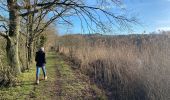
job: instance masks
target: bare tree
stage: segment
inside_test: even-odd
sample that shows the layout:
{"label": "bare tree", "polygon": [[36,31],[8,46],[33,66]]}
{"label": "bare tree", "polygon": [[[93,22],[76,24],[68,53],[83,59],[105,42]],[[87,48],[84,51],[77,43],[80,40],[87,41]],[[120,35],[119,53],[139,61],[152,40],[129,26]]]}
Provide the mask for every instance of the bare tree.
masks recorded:
{"label": "bare tree", "polygon": [[[18,56],[18,37],[20,33],[20,22],[21,18],[27,18],[27,23],[29,24],[27,28],[28,32],[29,30],[28,36],[30,37],[28,41],[30,46],[34,38],[38,36],[42,32],[52,23],[55,21],[61,21],[61,20],[69,24],[73,24],[68,20],[71,17],[75,16],[79,18],[82,25],[83,27],[83,22],[87,24],[85,25],[89,27],[87,28],[94,29],[90,26],[95,25],[103,30],[107,29],[106,28],[104,23],[106,22],[101,19],[101,16],[104,16],[106,20],[112,24],[124,26],[126,26],[130,23],[133,23],[137,21],[132,17],[128,17],[124,15],[118,15],[113,12],[106,9],[105,6],[108,2],[114,4],[111,6],[120,6],[122,1],[118,0],[94,0],[95,4],[89,4],[88,0],[36,0],[25,0],[21,1],[15,0],[7,0],[6,5],[2,3],[0,8],[9,13],[9,23],[6,25],[10,26],[7,29],[6,33],[4,32],[0,32],[0,35],[4,37],[7,41],[6,52],[7,50],[7,56],[9,64],[11,67],[11,73],[12,71],[14,76],[20,73],[20,66]],[[44,23],[43,24],[43,19],[49,19]],[[4,19],[6,18],[2,18],[0,19]]]}

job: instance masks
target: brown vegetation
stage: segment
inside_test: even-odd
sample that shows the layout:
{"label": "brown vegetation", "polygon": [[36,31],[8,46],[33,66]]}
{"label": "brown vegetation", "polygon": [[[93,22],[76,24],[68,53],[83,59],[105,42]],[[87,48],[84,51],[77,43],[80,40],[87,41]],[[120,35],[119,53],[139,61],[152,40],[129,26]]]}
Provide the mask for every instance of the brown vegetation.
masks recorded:
{"label": "brown vegetation", "polygon": [[64,54],[70,58],[73,63],[79,66],[78,68],[83,72],[93,78],[96,83],[97,83],[108,91],[108,96],[113,99],[120,100],[167,100],[169,98],[170,86],[169,88],[170,80],[170,67],[169,69],[170,61],[169,63],[170,57],[170,51],[169,53],[170,45],[169,46],[170,41],[168,35],[140,35],[118,36],[111,36],[79,35],[70,35],[61,37],[58,43],[59,52]]}

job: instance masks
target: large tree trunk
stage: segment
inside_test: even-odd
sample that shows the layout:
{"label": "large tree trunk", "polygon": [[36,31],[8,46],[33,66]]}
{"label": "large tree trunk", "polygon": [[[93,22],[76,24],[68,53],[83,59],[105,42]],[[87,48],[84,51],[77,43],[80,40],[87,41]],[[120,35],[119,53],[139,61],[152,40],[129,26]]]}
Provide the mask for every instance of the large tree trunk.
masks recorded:
{"label": "large tree trunk", "polygon": [[28,23],[29,21],[28,26],[28,32],[29,36],[28,45],[28,58],[29,64],[30,66],[33,62],[33,29],[32,31],[33,27],[33,19],[34,15],[30,14],[28,17]]}
{"label": "large tree trunk", "polygon": [[19,60],[18,51],[18,40],[14,37],[11,38],[7,40],[7,44],[6,49],[8,62],[10,67],[11,67],[11,71],[12,75],[17,75],[21,72]]}
{"label": "large tree trunk", "polygon": [[10,23],[9,24],[9,38],[7,40],[7,44],[6,49],[7,53],[7,57],[9,65],[10,67],[11,65],[11,73],[14,75],[19,75],[17,74],[21,73],[19,61],[18,48],[19,35],[20,21],[17,9],[16,5],[17,6],[16,0],[7,0],[9,12],[9,19]]}
{"label": "large tree trunk", "polygon": [[[29,14],[27,18],[28,20],[27,25],[28,23],[27,27],[29,36],[28,34],[28,49],[27,47],[28,51],[28,64],[30,67],[33,62],[33,27],[34,19],[33,21],[34,15],[35,14]],[[27,1],[28,10],[27,8],[28,12],[32,11],[31,10],[30,4],[31,6],[30,0]]]}
{"label": "large tree trunk", "polygon": [[33,48],[34,46],[32,40],[28,40],[30,39],[26,40],[28,41],[27,46],[27,69],[31,68],[30,67],[33,62]]}

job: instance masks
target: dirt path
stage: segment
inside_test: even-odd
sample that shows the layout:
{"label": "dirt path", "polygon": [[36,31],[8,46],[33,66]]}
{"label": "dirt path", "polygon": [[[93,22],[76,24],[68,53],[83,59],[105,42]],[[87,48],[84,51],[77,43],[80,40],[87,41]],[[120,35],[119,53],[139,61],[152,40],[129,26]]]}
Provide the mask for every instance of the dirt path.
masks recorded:
{"label": "dirt path", "polygon": [[[105,98],[104,93],[93,84],[94,85],[91,85],[88,78],[79,72],[77,71],[73,71],[69,65],[60,55],[52,53],[49,53],[47,59],[47,67],[46,65],[48,78],[46,81],[42,80],[39,85],[35,85],[33,89],[30,93],[29,99],[30,98],[34,100],[56,100],[72,100],[97,99],[103,99]],[[43,76],[42,74],[41,76]]]}
{"label": "dirt path", "polygon": [[46,63],[47,77],[48,77],[47,80],[43,80],[43,77],[42,72],[41,70],[40,77],[40,81],[39,85],[34,85],[33,89],[30,93],[29,99],[38,100],[60,100],[59,96],[60,92],[59,94],[60,90],[60,82],[58,81],[60,77],[60,73],[59,75],[56,65],[56,55],[53,53],[48,53],[47,56],[47,65]]}
{"label": "dirt path", "polygon": [[48,53],[47,56],[47,62],[46,66],[48,79],[46,80],[42,80],[43,78],[42,72],[41,70],[40,77],[40,83],[39,85],[35,85],[35,66],[31,68],[28,72],[23,73],[19,78],[20,81],[17,86],[8,88],[0,88],[0,100],[97,100],[103,100],[107,99],[104,92],[98,88],[95,84],[90,83],[90,81],[87,76],[86,76],[82,74],[77,70],[73,70],[66,60],[65,62],[62,56],[55,53]]}
{"label": "dirt path", "polygon": [[56,90],[55,89],[56,93],[57,98],[61,100],[61,95],[62,91],[61,86],[61,75],[59,71],[58,67],[56,67],[56,75],[57,77],[56,82],[56,86],[55,84]]}

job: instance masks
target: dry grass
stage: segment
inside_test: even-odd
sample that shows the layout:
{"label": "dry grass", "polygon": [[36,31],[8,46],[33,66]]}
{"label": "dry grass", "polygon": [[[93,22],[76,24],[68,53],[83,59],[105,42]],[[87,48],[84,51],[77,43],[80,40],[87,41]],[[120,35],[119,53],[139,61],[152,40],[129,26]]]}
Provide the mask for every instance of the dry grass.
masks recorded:
{"label": "dry grass", "polygon": [[[94,78],[97,83],[102,84],[103,87],[107,88],[107,90],[111,92],[110,96],[117,100],[166,100],[170,99],[169,92],[170,94],[170,39],[165,35],[153,35],[149,36],[141,36],[137,38],[135,37],[111,37],[113,38],[96,37],[90,38],[94,42],[90,42],[88,37],[83,38],[77,37],[77,39],[81,45],[74,45],[74,42],[67,42],[67,45],[65,45],[66,42],[60,45],[60,52],[66,55],[75,60],[80,60],[80,65],[80,69],[85,73]],[[68,40],[72,40],[72,35],[68,38],[62,38],[62,42],[64,39]]]}

